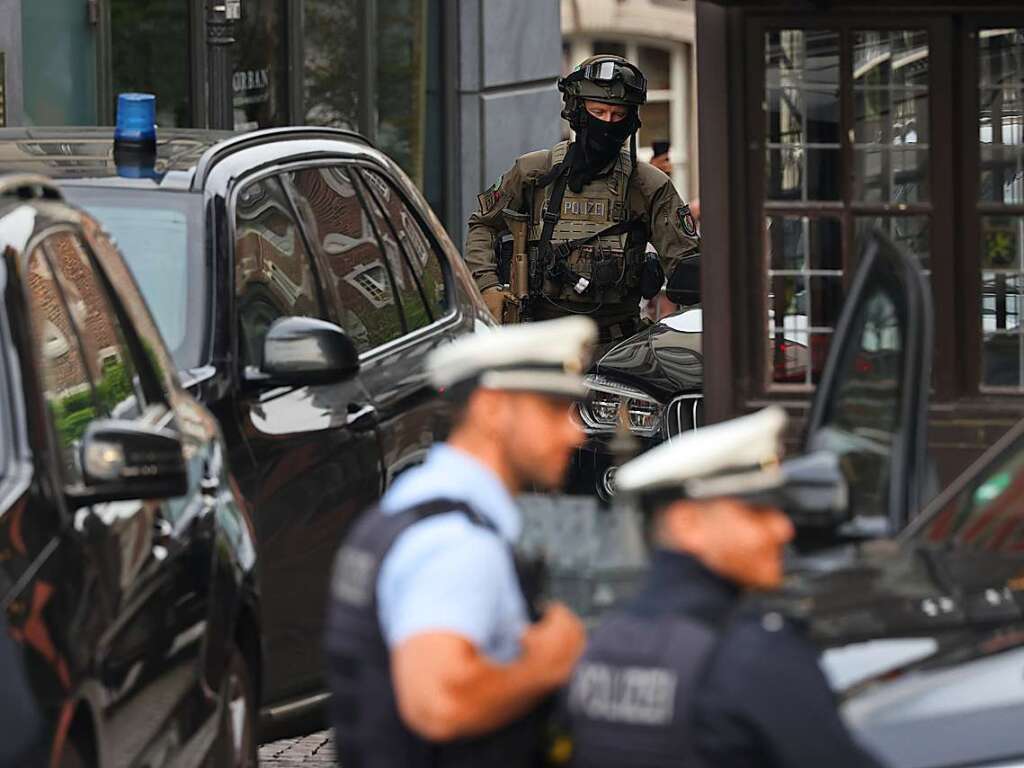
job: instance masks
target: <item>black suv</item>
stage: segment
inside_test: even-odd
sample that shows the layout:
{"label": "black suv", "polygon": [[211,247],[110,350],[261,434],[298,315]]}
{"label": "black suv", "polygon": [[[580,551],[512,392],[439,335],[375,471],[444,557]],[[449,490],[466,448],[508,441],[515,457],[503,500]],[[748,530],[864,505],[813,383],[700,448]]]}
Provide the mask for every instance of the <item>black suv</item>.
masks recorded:
{"label": "black suv", "polygon": [[21,647],[26,680],[44,727],[38,756],[24,764],[72,766],[199,764],[256,765],[259,606],[255,578],[256,552],[252,528],[225,465],[225,451],[215,419],[179,384],[172,361],[124,261],[93,219],[66,205],[52,183],[38,176],[0,175],[0,434],[0,605],[12,638]]}
{"label": "black suv", "polygon": [[230,449],[230,464],[255,524],[259,549],[265,659],[261,684],[267,725],[318,709],[323,700],[321,632],[331,558],[353,516],[375,501],[396,474],[420,461],[431,443],[447,431],[448,415],[426,382],[423,359],[436,345],[491,321],[462,260],[418,191],[394,163],[355,134],[330,129],[286,128],[235,136],[192,131],[161,132],[154,164],[140,166],[115,149],[111,129],[11,129],[0,131],[0,151],[22,168],[55,176],[67,198],[93,213],[119,242],[188,386],[218,417]]}

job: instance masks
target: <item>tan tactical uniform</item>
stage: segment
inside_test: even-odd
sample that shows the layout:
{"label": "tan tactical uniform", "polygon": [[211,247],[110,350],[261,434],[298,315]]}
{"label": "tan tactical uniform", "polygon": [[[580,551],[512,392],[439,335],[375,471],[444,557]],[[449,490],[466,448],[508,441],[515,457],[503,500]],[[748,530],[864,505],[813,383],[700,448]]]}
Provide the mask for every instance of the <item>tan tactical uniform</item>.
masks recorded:
{"label": "tan tactical uniform", "polygon": [[[654,244],[666,276],[670,276],[681,259],[699,255],[699,238],[693,218],[665,173],[642,161],[633,170],[628,148],[624,147],[607,171],[575,193],[566,186],[551,242],[553,246],[593,236],[619,222],[634,221],[636,231],[601,237],[571,251],[565,259],[573,279],[557,282],[545,277],[542,288],[530,304],[531,319],[542,320],[574,313],[590,314],[600,326],[604,344],[628,336],[638,324],[639,281],[647,240]],[[500,289],[494,242],[507,230],[502,210],[507,209],[530,214],[529,253],[531,262],[539,257],[536,245],[543,227],[543,213],[554,188],[553,182],[538,190],[536,182],[565,157],[568,141],[549,149],[522,155],[495,185],[479,196],[479,210],[470,216],[465,258],[481,291]]]}

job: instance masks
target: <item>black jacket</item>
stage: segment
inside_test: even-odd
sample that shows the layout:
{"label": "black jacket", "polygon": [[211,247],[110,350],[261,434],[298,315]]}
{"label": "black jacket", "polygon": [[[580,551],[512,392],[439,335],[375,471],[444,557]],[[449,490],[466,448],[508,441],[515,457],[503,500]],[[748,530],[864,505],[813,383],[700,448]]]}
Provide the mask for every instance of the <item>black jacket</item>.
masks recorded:
{"label": "black jacket", "polygon": [[[878,765],[877,761],[858,746],[838,715],[835,699],[818,665],[818,651],[795,625],[777,614],[767,613],[742,598],[741,591],[688,555],[661,550],[655,553],[647,583],[619,615],[646,625],[668,615],[697,620],[717,632],[716,643],[704,662],[699,684],[690,693],[686,715],[677,708],[675,717],[689,716],[694,752],[702,764],[719,768],[775,767],[780,768],[861,768]],[[606,622],[595,635],[605,631]]]}

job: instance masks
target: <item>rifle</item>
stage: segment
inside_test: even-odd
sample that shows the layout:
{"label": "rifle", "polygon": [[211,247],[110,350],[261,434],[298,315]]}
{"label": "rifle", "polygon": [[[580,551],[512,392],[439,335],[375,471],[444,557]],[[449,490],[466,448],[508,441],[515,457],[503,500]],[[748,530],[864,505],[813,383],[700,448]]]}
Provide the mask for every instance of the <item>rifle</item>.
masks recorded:
{"label": "rifle", "polygon": [[527,249],[529,222],[529,215],[505,208],[502,213],[512,238],[511,262],[508,269],[510,298],[506,299],[502,312],[502,324],[520,323],[528,319],[529,287],[529,263]]}

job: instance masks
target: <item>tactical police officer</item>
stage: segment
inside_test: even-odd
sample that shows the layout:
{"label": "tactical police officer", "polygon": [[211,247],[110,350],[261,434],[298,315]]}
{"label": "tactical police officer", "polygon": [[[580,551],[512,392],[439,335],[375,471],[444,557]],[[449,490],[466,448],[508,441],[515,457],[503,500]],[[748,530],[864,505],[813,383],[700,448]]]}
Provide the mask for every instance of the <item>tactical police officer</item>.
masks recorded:
{"label": "tactical police officer", "polygon": [[511,546],[520,534],[521,518],[511,496],[525,487],[556,487],[583,433],[570,416],[571,402],[585,395],[582,376],[598,331],[590,318],[573,317],[548,322],[505,327],[462,338],[435,351],[427,361],[430,378],[459,411],[449,440],[431,449],[424,463],[400,476],[377,508],[360,517],[338,553],[332,578],[326,644],[340,765],[350,768],[400,768],[468,766],[513,767],[536,765],[541,750],[544,700],[566,681],[585,643],[582,623],[560,603],[537,608],[534,585],[513,557]]}
{"label": "tactical police officer", "polygon": [[[670,300],[687,305],[699,301],[699,239],[694,219],[665,173],[636,159],[636,132],[640,125],[638,107],[646,102],[646,81],[638,68],[619,56],[599,55],[587,59],[558,83],[564,103],[562,114],[575,132],[575,140],[521,156],[509,171],[479,197],[479,210],[470,216],[465,258],[492,313],[501,321],[511,301],[521,305],[515,315],[522,319],[542,320],[573,314],[591,315],[600,327],[600,344],[607,347],[638,330],[638,299],[654,297],[667,275]],[[524,223],[526,233],[523,239],[528,267],[528,286],[516,286],[515,270],[500,270],[495,247],[503,233]],[[653,242],[657,253],[649,259],[645,253],[647,241]]]}
{"label": "tactical police officer", "polygon": [[622,466],[616,476],[618,490],[640,494],[657,545],[648,582],[634,600],[595,631],[569,685],[568,706],[574,741],[573,765],[589,768],[629,765],[644,768],[675,766],[843,768],[878,764],[854,742],[838,715],[832,693],[818,666],[815,647],[784,617],[741,600],[745,593],[774,589],[782,582],[782,548],[794,533],[790,520],[775,505],[787,482],[785,465],[780,467],[777,453],[786,418],[782,409],[774,408],[698,431],[664,444]]}

